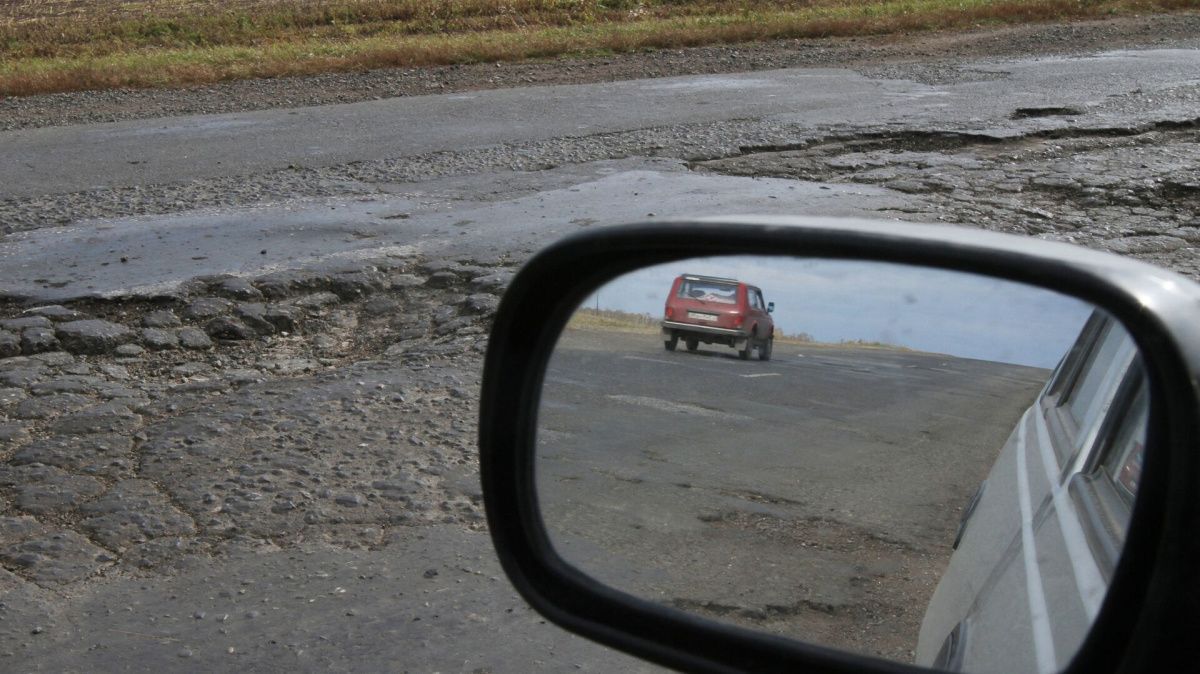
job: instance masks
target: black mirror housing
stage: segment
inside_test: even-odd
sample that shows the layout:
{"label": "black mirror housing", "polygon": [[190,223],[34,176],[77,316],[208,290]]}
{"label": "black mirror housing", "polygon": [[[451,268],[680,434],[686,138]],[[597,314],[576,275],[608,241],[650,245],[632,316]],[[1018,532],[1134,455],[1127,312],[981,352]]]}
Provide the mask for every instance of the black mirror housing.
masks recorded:
{"label": "black mirror housing", "polygon": [[1170,272],[1129,259],[1063,244],[960,228],[855,220],[765,218],[645,224],[595,230],[565,240],[537,254],[513,280],[496,316],[485,364],[479,422],[481,474],[489,527],[500,560],[513,585],[534,608],[565,629],[662,665],[689,671],[922,671],[910,666],[837,651],[712,622],[618,592],[585,575],[565,562],[551,546],[538,509],[533,462],[539,398],[547,362],[562,328],[579,303],[606,280],[641,267],[691,257],[730,254],[785,255],[892,262],[992,276],[1068,294],[1102,308],[1124,324],[1144,356],[1151,400],[1145,462],[1125,546],[1097,619],[1067,672],[1182,671],[1193,667],[1197,656],[1194,635],[1200,612],[1200,579],[1194,571],[1200,555],[1200,476],[1200,392],[1200,286]]}

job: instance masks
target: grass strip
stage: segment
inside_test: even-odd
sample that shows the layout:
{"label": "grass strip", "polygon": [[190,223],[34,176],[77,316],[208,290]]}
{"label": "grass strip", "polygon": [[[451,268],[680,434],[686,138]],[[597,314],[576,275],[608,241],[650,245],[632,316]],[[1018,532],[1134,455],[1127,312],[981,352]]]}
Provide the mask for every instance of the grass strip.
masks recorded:
{"label": "grass strip", "polygon": [[[650,315],[607,309],[598,310],[584,307],[577,310],[568,321],[565,329],[578,331],[637,334],[661,336],[661,319]],[[774,339],[777,344],[784,344],[818,348],[887,349],[909,351],[909,348],[876,341],[858,339],[835,342],[819,342],[806,333],[786,334],[777,327]]]}
{"label": "grass strip", "polygon": [[586,308],[580,308],[573,314],[567,325],[567,329],[613,332],[625,332],[639,334],[660,334],[660,319],[644,314],[639,314],[615,310],[598,310]]}
{"label": "grass strip", "polygon": [[[464,29],[424,33],[402,20],[371,24],[369,31],[351,23],[336,36],[326,33],[283,33],[249,44],[203,44],[174,47],[136,45],[128,50],[87,50],[56,56],[5,56],[0,63],[0,95],[16,96],[76,90],[191,85],[246,78],[287,76],[399,66],[404,67],[507,61],[777,39],[892,34],[997,24],[1093,18],[1132,13],[1200,8],[1200,0],[882,0],[863,2],[816,0],[811,5],[795,9],[756,9],[756,3],[743,2],[743,10],[716,14],[694,14],[698,7],[681,4],[683,15],[669,15],[673,4],[664,4],[631,20],[572,18],[563,25],[530,26],[519,14],[510,15],[511,28]],[[475,0],[479,7],[497,0]],[[455,19],[471,18],[461,12]]]}

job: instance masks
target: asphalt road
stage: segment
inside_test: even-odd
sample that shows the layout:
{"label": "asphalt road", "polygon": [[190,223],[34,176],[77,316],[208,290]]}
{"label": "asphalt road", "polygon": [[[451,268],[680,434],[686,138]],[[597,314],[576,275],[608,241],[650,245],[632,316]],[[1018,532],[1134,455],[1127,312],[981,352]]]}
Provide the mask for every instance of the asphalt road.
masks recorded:
{"label": "asphalt road", "polygon": [[[692,76],[608,83],[524,88],[401,98],[339,105],[13,131],[0,134],[6,160],[0,164],[0,183],[8,197],[180,181],[281,169],[293,165],[313,167],[574,136],[589,136],[662,126],[746,119],[769,119],[815,126],[911,124],[936,125],[970,119],[982,126],[1008,124],[1015,109],[1044,106],[1087,106],[1137,90],[1155,89],[1193,80],[1200,67],[1200,52],[1193,50],[1153,50],[1108,53],[1094,57],[972,63],[969,80],[941,85],[871,78],[843,69],[792,69],[741,74]],[[1158,115],[1194,118],[1194,109],[1173,110],[1165,102]],[[1069,127],[1072,120],[1034,120],[1032,126]]]}
{"label": "asphalt road", "polygon": [[[1200,51],[1163,49],[1082,57],[963,62],[943,85],[872,77],[841,69],[800,69],[412,97],[339,105],[0,132],[0,226],[23,229],[0,239],[0,294],[44,301],[162,291],[198,275],[229,273],[244,275],[375,256],[525,255],[578,228],[667,217],[760,214],[955,219],[988,223],[978,212],[958,214],[931,200],[912,164],[932,172],[961,173],[960,165],[941,167],[945,159],[892,151],[896,166],[855,155],[855,137],[892,136],[898,149],[923,148],[932,133],[956,132],[1014,153],[1028,147],[1030,135],[1052,130],[1106,138],[1119,131],[1196,119],[1195,73],[1200,71]],[[774,146],[790,147],[832,138],[846,140],[844,166],[880,167],[879,175],[847,184],[836,175],[777,180],[698,172],[692,158],[755,156]],[[1005,179],[1042,181],[1053,188],[1078,179],[1067,161],[1051,175],[1017,173]],[[1184,153],[1178,171],[1169,166],[1126,178],[1131,185],[1155,185],[1162,175],[1186,175],[1191,155]],[[1033,207],[1017,217],[1035,221],[1047,215],[1032,184],[1016,207]],[[1121,235],[1105,213],[1087,216],[1105,236]],[[1082,178],[1113,175],[1118,167],[1077,169]],[[777,165],[758,169],[764,175],[788,175]],[[972,205],[996,201],[968,193]],[[934,191],[960,194],[955,183]],[[1167,231],[1162,216],[1145,216]],[[924,134],[904,145],[907,133]],[[1153,167],[1143,156],[1131,162]]]}
{"label": "asphalt road", "polygon": [[905,660],[914,646],[923,610],[948,558],[962,508],[982,480],[1019,417],[1046,381],[1047,370],[894,349],[777,344],[772,361],[740,361],[733,350],[715,346],[694,353],[664,351],[656,335],[573,331],[564,337],[548,371],[540,423],[538,482],[544,514],[557,548],[581,569],[628,592],[711,617],[829,645]]}
{"label": "asphalt road", "polygon": [[[447,179],[422,184],[401,195],[378,194],[347,201],[278,204],[249,209],[191,211],[174,215],[131,218],[15,233],[0,240],[0,294],[57,303],[80,297],[144,294],[167,291],[198,275],[227,273],[254,275],[279,270],[383,258],[525,255],[581,228],[635,222],[666,213],[719,214],[751,213],[785,215],[794,213],[800,203],[810,213],[832,216],[860,216],[871,209],[908,207],[909,199],[876,187],[830,185],[698,174],[670,161],[632,159],[568,167],[525,175],[506,173],[475,178],[469,182]],[[493,202],[478,196],[499,193],[513,197]]]}

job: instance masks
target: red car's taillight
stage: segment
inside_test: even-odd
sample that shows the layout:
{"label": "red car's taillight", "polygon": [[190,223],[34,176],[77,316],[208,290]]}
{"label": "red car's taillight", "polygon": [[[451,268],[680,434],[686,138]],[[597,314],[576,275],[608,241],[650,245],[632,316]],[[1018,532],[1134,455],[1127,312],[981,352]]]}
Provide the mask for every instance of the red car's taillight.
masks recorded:
{"label": "red car's taillight", "polygon": [[674,315],[673,307],[667,306],[665,310],[665,315],[667,319],[672,319]]}
{"label": "red car's taillight", "polygon": [[740,313],[734,315],[733,324],[735,328],[739,328],[743,325],[745,317]]}

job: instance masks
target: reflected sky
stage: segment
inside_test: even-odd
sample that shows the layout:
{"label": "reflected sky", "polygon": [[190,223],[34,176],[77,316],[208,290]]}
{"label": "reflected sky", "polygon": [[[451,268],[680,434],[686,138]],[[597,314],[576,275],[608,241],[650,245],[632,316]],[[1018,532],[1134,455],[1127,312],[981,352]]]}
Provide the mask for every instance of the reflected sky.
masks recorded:
{"label": "reflected sky", "polygon": [[821,343],[862,340],[963,357],[1049,368],[1054,367],[1078,335],[1093,307],[1064,295],[1011,282],[971,274],[875,262],[742,256],[693,259],[646,268],[609,282],[585,302],[585,306],[639,313],[661,318],[672,280],[681,273],[731,277],[761,288],[766,302],[774,302],[776,327],[789,335],[805,333]]}

